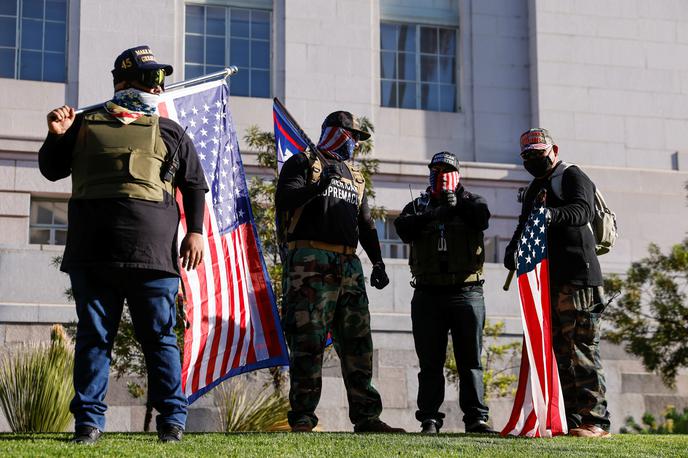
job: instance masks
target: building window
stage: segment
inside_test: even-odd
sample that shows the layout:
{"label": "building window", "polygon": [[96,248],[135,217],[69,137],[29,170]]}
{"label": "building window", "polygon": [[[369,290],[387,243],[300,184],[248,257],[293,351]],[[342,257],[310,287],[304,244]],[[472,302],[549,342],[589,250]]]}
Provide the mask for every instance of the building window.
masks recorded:
{"label": "building window", "polygon": [[380,28],[380,42],[381,106],[451,112],[456,111],[457,107],[456,95],[457,91],[456,78],[456,54],[457,30],[453,28],[403,23],[382,22]]}
{"label": "building window", "polygon": [[394,223],[396,216],[389,216],[384,220],[379,219],[375,221],[381,248],[383,258],[402,259],[408,259],[409,253],[409,246],[403,242],[398,235],[395,228]]}
{"label": "building window", "polygon": [[236,65],[240,71],[230,78],[230,88],[233,95],[270,98],[271,92],[270,60],[271,12],[265,10],[229,7],[193,5],[189,3],[186,7],[185,46],[185,78],[191,78],[219,71],[230,65]]}
{"label": "building window", "polygon": [[67,0],[0,0],[0,77],[27,80],[66,82],[67,4]]}
{"label": "building window", "polygon": [[59,200],[40,200],[36,199],[31,201],[30,220],[30,244],[37,244],[65,245],[67,232],[67,201]]}

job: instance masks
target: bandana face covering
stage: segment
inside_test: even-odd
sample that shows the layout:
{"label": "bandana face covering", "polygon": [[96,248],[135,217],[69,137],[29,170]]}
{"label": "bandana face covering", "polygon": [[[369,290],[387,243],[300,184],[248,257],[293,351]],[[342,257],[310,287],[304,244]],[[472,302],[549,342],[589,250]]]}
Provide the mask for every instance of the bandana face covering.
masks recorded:
{"label": "bandana face covering", "polygon": [[320,140],[318,144],[318,149],[329,154],[332,157],[340,161],[347,160],[352,156],[357,142],[349,131],[345,129],[337,127],[327,127],[323,129]]}
{"label": "bandana face covering", "polygon": [[143,116],[157,114],[158,105],[160,97],[158,94],[153,94],[132,88],[116,91],[112,100],[106,103],[106,108],[109,113],[126,125]]}
{"label": "bandana face covering", "polygon": [[429,178],[432,197],[439,198],[444,190],[445,191],[454,192],[458,186],[460,177],[458,171],[442,172],[431,169]]}

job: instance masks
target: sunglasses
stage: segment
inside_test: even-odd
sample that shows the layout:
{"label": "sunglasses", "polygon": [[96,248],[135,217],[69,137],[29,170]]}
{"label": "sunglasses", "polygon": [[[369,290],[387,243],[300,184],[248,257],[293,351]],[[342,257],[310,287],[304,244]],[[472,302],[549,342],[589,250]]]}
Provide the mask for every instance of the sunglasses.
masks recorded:
{"label": "sunglasses", "polygon": [[149,70],[143,71],[139,73],[138,82],[146,87],[153,88],[158,86],[160,87],[164,87],[165,72],[164,69],[157,69],[153,70]]}
{"label": "sunglasses", "polygon": [[547,150],[537,149],[530,149],[523,151],[520,155],[523,160],[529,160],[538,158],[547,154],[548,148]]}

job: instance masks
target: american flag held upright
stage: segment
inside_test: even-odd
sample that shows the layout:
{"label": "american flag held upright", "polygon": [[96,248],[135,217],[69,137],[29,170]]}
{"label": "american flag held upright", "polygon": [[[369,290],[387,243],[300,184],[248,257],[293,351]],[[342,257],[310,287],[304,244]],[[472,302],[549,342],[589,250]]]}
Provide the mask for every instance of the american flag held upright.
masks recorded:
{"label": "american flag held upright", "polygon": [[[165,93],[159,108],[160,114],[176,121],[184,127],[188,126],[188,135],[192,139],[203,167],[210,190],[206,195],[206,208],[204,224],[204,261],[195,271],[182,271],[182,279],[187,302],[186,310],[189,326],[185,332],[182,371],[182,388],[190,403],[228,377],[260,368],[289,364],[271,285],[264,262],[248,195],[248,190],[236,134],[227,103],[229,89],[223,79]],[[178,237],[181,242],[186,231],[181,196],[176,196],[182,213]]]}
{"label": "american flag held upright", "polygon": [[562,390],[560,384],[557,365],[552,344],[550,292],[549,283],[549,265],[547,255],[547,242],[546,207],[536,204],[525,226],[517,247],[517,274],[524,340],[518,386],[510,419],[501,434],[534,437],[550,437],[567,433],[567,427]]}

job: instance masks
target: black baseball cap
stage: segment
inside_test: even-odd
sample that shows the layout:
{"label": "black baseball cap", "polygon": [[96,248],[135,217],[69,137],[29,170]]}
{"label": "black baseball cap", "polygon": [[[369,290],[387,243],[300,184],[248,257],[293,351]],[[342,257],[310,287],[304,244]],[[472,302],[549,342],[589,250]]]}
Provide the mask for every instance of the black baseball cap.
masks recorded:
{"label": "black baseball cap", "polygon": [[428,165],[429,168],[431,168],[435,165],[440,164],[445,164],[453,168],[457,171],[459,171],[459,162],[457,158],[452,152],[443,151],[435,154]]}
{"label": "black baseball cap", "polygon": [[162,64],[158,63],[149,46],[143,45],[124,50],[115,60],[112,72],[115,82],[132,79],[133,80],[137,79],[137,75],[141,72],[152,70],[163,69],[167,77],[173,73],[173,67],[168,64]]}
{"label": "black baseball cap", "polygon": [[357,120],[350,112],[344,111],[336,111],[329,114],[325,119],[322,125],[323,129],[327,127],[340,127],[357,133],[360,140],[366,140],[370,138],[370,134],[361,130]]}

